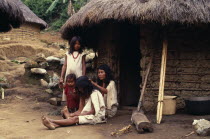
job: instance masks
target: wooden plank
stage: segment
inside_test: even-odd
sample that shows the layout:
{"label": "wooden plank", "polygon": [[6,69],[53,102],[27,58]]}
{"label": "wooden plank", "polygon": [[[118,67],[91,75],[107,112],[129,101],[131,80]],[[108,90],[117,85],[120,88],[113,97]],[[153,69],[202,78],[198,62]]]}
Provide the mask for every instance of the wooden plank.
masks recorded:
{"label": "wooden plank", "polygon": [[162,119],[162,115],[163,103],[164,92],[165,78],[166,69],[167,53],[167,47],[168,43],[166,39],[165,41],[164,39],[163,44],[162,56],[161,67],[160,79],[159,92],[158,100],[157,113],[157,123],[160,124]]}

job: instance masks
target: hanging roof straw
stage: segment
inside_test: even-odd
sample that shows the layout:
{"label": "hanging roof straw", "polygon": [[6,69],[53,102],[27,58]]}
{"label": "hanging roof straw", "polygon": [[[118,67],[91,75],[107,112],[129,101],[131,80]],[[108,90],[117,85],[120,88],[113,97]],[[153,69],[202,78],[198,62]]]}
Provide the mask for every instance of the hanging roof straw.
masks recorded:
{"label": "hanging roof straw", "polygon": [[206,23],[210,23],[210,0],[92,0],[80,9],[77,13],[70,17],[67,21],[63,26],[61,30],[62,36],[64,39],[68,39],[69,35],[71,34],[73,29],[101,23],[102,21],[109,20],[122,21],[126,20],[130,21],[134,23],[143,23],[152,22],[159,23],[165,25],[170,23],[175,22],[183,24],[193,24]]}
{"label": "hanging roof straw", "polygon": [[20,26],[24,21],[23,13],[22,12],[15,2],[11,0],[0,0],[0,32],[6,32],[10,30],[11,30],[12,27],[15,28],[21,27]]}

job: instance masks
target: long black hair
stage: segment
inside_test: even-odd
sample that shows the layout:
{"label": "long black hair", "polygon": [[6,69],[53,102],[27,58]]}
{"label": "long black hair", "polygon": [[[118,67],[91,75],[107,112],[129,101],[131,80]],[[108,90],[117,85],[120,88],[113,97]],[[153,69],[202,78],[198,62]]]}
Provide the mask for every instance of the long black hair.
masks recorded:
{"label": "long black hair", "polygon": [[105,79],[104,81],[100,80],[98,76],[97,81],[98,85],[103,86],[103,81],[105,83],[105,87],[107,87],[109,84],[111,80],[113,80],[112,72],[109,66],[105,64],[101,65],[100,65],[97,70],[97,72],[100,68],[100,70],[104,70],[106,74]]}
{"label": "long black hair", "polygon": [[[94,89],[93,85],[92,84],[87,76],[79,76],[81,77],[77,78],[76,83],[76,90],[78,93],[80,97],[85,98],[89,97]],[[79,90],[79,88],[82,88],[83,90],[81,93]]]}
{"label": "long black hair", "polygon": [[80,48],[78,51],[80,53],[82,53],[82,40],[80,36],[75,36],[70,40],[72,41],[69,41],[70,48],[69,49],[69,54],[73,54],[73,53],[75,50],[74,46],[75,46],[77,40],[79,42],[81,47]]}

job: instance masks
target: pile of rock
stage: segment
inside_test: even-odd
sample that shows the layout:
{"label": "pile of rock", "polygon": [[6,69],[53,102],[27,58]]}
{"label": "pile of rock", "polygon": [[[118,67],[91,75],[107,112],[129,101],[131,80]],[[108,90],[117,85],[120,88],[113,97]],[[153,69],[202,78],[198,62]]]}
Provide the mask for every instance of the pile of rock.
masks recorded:
{"label": "pile of rock", "polygon": [[[35,75],[47,75],[48,73],[48,71],[60,72],[62,67],[61,60],[62,59],[52,56],[46,58],[44,54],[37,54],[35,57],[30,60],[27,61],[25,65],[26,72],[27,71],[29,71],[29,74],[32,75],[32,74]],[[56,71],[53,70],[55,69]]]}
{"label": "pile of rock", "polygon": [[[26,78],[31,78],[28,80],[33,80],[34,83],[40,85],[46,90],[44,92],[49,94],[51,98],[50,98],[49,102],[52,104],[61,104],[57,102],[52,102],[52,100],[57,100],[55,101],[61,100],[62,89],[58,89],[60,88],[58,86],[60,77],[58,76],[61,72],[62,67],[65,61],[65,58],[54,57],[54,56],[45,57],[45,55],[40,53],[41,54],[38,54],[33,58],[25,63],[25,74]],[[96,68],[96,67],[94,63],[97,57],[95,52],[88,50],[83,51],[86,53],[86,63],[87,73],[89,77],[92,73],[95,74],[94,68],[95,70]]]}

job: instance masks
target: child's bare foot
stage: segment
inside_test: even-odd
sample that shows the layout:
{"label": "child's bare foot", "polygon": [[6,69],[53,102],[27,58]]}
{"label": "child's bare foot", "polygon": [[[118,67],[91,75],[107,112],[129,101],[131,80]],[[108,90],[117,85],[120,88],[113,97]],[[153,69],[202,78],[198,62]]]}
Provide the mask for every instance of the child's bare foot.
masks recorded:
{"label": "child's bare foot", "polygon": [[69,115],[70,115],[68,109],[66,105],[61,111],[62,116],[64,119],[68,119]]}
{"label": "child's bare foot", "polygon": [[41,117],[43,125],[47,127],[48,129],[53,130],[55,129],[55,125],[54,127],[53,123],[51,123],[49,119],[47,117],[43,116],[42,115],[42,119]]}

